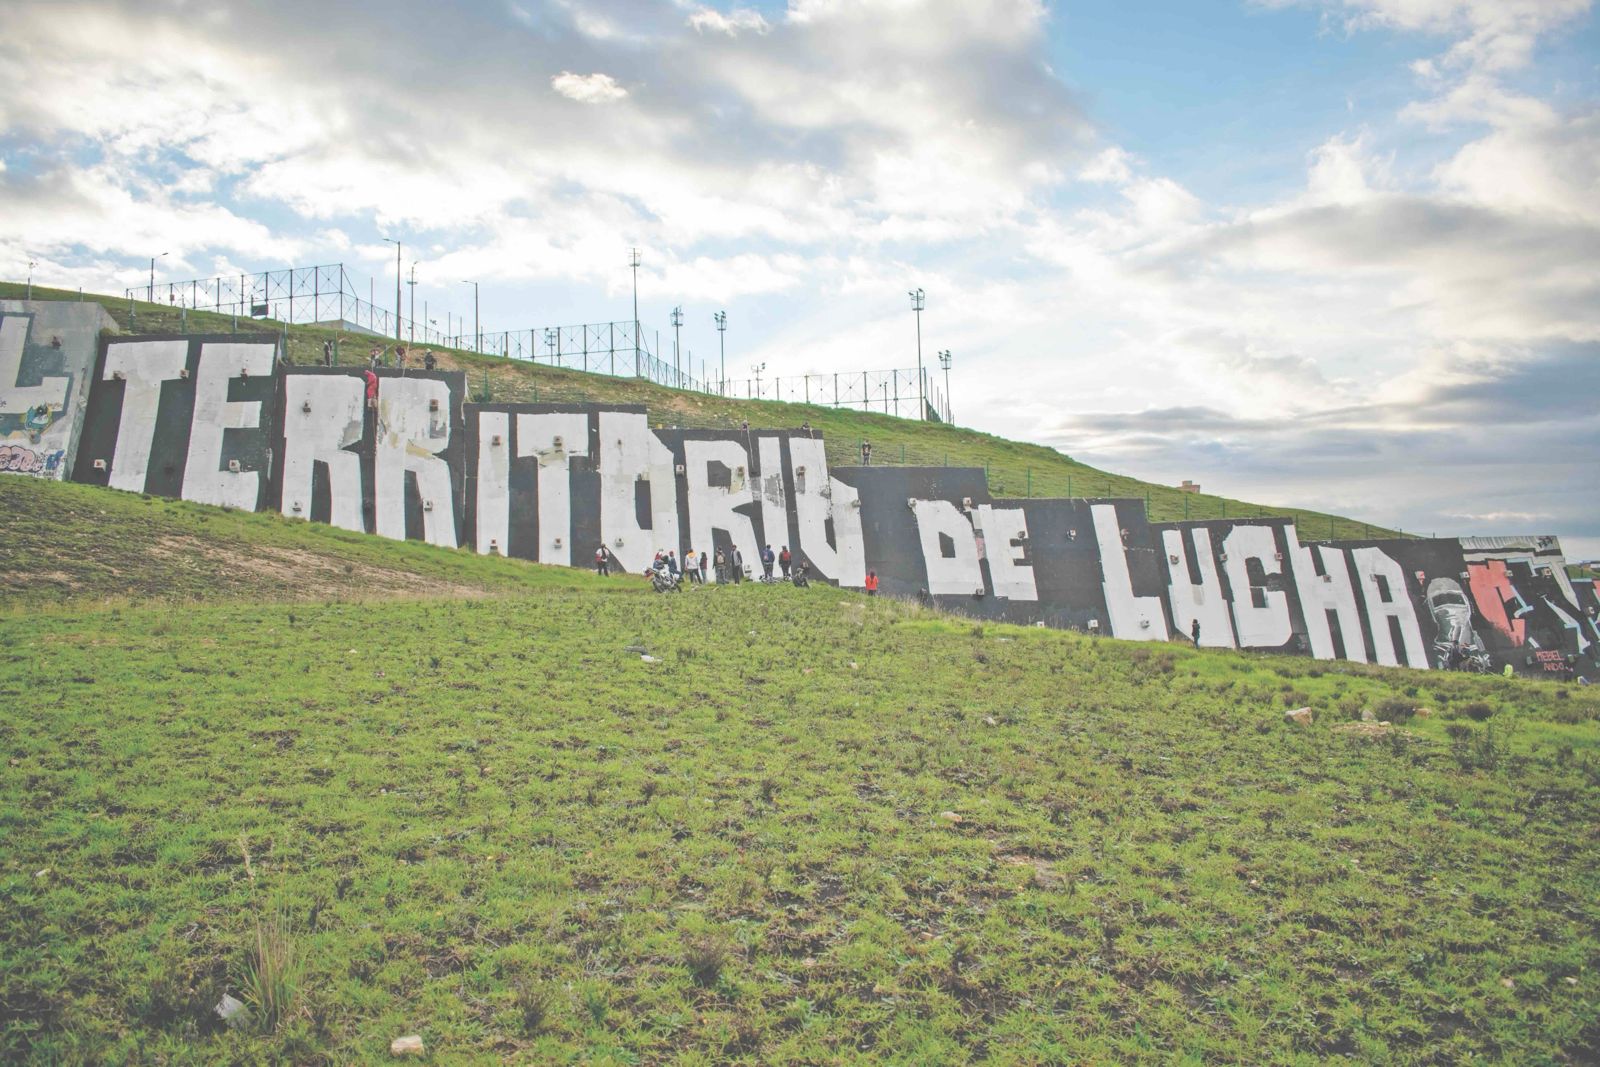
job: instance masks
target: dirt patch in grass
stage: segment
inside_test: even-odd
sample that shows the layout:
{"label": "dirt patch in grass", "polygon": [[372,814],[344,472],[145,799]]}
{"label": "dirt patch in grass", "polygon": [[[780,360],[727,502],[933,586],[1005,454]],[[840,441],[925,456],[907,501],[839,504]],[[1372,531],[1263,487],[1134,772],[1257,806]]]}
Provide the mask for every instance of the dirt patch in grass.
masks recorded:
{"label": "dirt patch in grass", "polygon": [[369,597],[471,597],[485,595],[483,587],[430,578],[399,570],[364,565],[303,550],[262,544],[227,546],[210,543],[198,537],[161,536],[149,549],[151,554],[174,566],[200,571],[226,571],[252,585],[259,585],[283,599],[325,598],[336,595],[353,594]]}

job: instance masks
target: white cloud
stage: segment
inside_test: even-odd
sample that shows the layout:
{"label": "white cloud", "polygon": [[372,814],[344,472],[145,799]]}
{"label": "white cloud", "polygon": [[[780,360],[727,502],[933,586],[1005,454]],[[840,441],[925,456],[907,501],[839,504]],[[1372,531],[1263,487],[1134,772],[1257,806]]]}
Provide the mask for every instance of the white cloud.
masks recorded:
{"label": "white cloud", "polygon": [[687,24],[698,32],[712,32],[734,37],[745,30],[761,34],[769,32],[770,26],[760,12],[750,9],[736,8],[725,14],[714,9],[702,7],[691,11]]}
{"label": "white cloud", "polygon": [[550,79],[551,87],[559,94],[580,103],[592,104],[613,102],[625,98],[629,92],[617,83],[610,75],[602,73],[583,75],[563,71]]}

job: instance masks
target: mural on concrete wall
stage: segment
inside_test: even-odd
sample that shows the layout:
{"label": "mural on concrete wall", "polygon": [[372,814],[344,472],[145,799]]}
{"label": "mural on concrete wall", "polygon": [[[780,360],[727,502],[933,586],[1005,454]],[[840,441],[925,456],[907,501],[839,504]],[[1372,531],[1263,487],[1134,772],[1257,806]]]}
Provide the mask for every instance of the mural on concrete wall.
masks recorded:
{"label": "mural on concrete wall", "polygon": [[79,415],[87,398],[100,330],[115,325],[99,304],[37,301],[0,301],[0,472],[64,480],[70,471],[81,425]]}
{"label": "mural on concrete wall", "polygon": [[1303,542],[1287,518],[1151,524],[1139,500],[994,499],[978,469],[863,467],[829,470],[821,439],[809,431],[652,429],[642,407],[466,403],[461,373],[275,367],[273,338],[117,338],[101,346],[74,474],[76,480],[283,515],[386,536],[564,565],[589,565],[601,544],[627,569],[642,573],[659,552],[739,552],[753,571],[766,545],[808,561],[817,577],[858,589],[873,572],[885,594],[923,599],[977,617],[1084,630],[1132,640],[1189,639],[1207,647],[1259,650],[1409,667],[1600,677],[1600,589],[1568,580],[1555,538],[1513,538]]}

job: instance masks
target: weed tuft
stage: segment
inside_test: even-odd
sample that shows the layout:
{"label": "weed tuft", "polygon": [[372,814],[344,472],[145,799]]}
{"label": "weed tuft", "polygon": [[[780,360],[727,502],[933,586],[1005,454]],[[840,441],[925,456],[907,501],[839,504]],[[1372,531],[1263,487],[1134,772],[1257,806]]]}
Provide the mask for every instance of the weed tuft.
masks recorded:
{"label": "weed tuft", "polygon": [[303,967],[288,917],[284,912],[278,911],[265,919],[257,918],[254,941],[238,976],[244,1002],[251,1010],[258,1028],[265,1033],[273,1033],[293,1014],[299,997]]}
{"label": "weed tuft", "polygon": [[695,984],[702,987],[708,987],[715,984],[730,961],[732,953],[727,943],[719,937],[709,934],[693,935],[686,939],[684,949],[684,962]]}

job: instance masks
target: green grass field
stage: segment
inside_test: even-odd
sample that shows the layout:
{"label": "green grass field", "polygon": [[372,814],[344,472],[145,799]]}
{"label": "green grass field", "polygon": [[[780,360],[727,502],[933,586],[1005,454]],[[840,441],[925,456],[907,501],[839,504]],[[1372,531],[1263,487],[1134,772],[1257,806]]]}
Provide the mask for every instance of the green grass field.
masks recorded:
{"label": "green grass field", "polygon": [[[613,377],[435,347],[442,368],[465,371],[472,397],[504,402],[586,402],[647,405],[652,424],[701,428],[736,427],[746,420],[755,428],[794,428],[807,421],[825,436],[830,465],[858,464],[860,441],[874,444],[874,463],[892,465],[943,465],[985,468],[996,496],[1139,498],[1146,500],[1152,521],[1281,515],[1294,518],[1303,539],[1389,537],[1398,532],[1359,520],[1312,509],[1280,507],[1182,491],[1099,470],[1045,446],[1014,441],[958,427],[814,405],[739,400],[670,389],[642,380]],[[129,303],[126,299],[85,294],[85,299],[99,301],[126,332],[230,332],[235,324],[230,316],[201,312],[182,317],[175,308],[142,302]],[[374,337],[329,329],[240,320],[239,329],[281,334],[287,338],[290,358],[301,365],[321,362],[323,341],[338,341],[344,363],[364,362]],[[76,299],[79,293],[34,287],[39,299]],[[21,299],[25,287],[15,283],[0,283],[0,298]],[[1203,470],[1186,473],[1205,481]]]}
{"label": "green grass field", "polygon": [[[746,585],[658,597],[633,577],[614,580],[84,487],[0,479],[8,542],[0,588],[0,1061],[24,1063],[362,1063],[387,1059],[392,1038],[421,1034],[431,1062],[734,1063],[1593,1063],[1600,1041],[1600,696],[1592,689],[1144,645],[966,621],[833,590]],[[211,1011],[226,992],[247,1004],[229,1029]],[[1310,728],[1285,725],[1283,710],[1305,704],[1318,712]],[[1364,708],[1395,727],[1359,724]]]}

